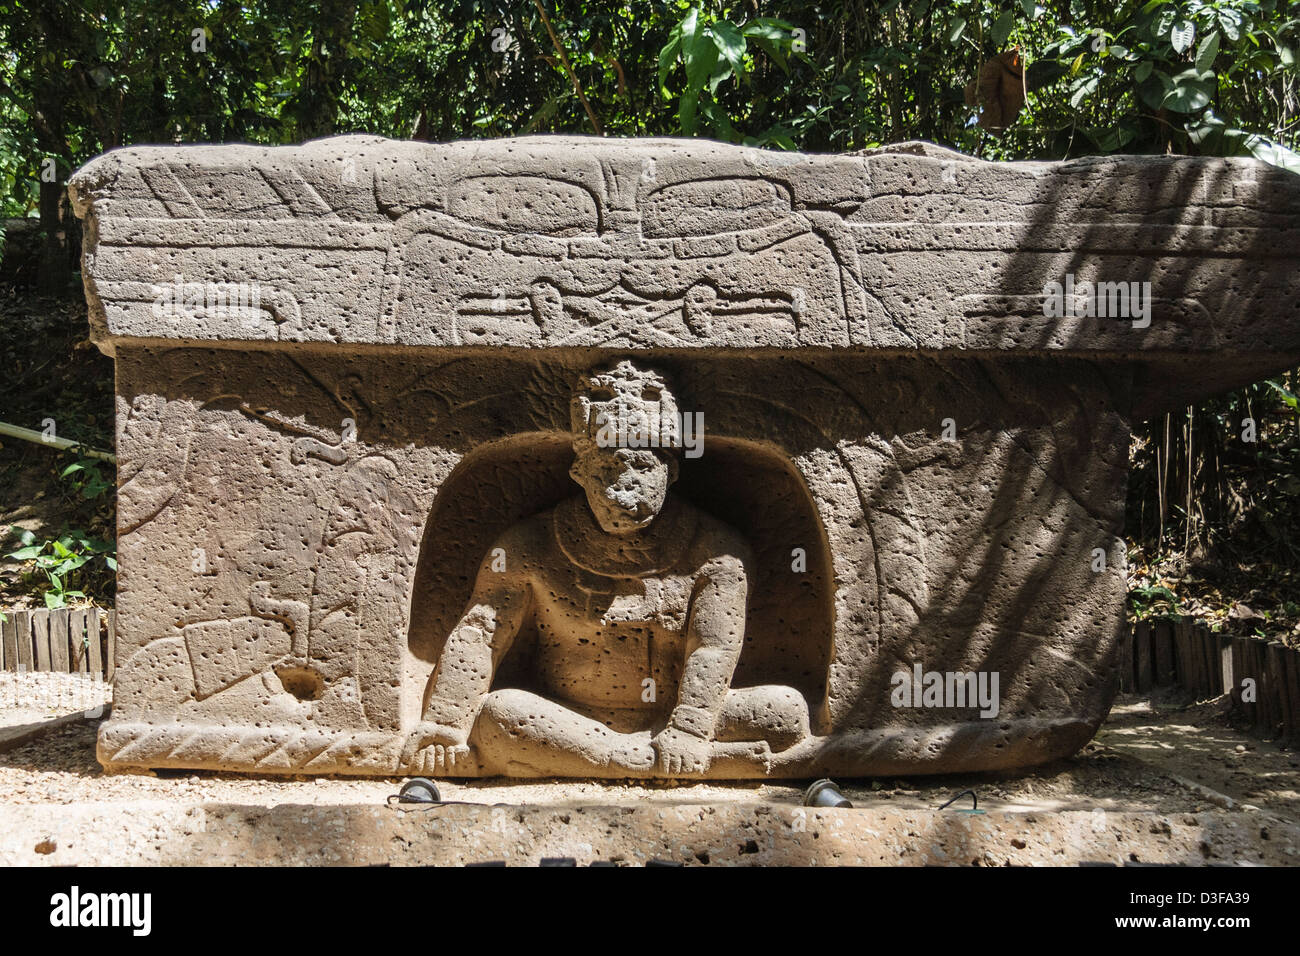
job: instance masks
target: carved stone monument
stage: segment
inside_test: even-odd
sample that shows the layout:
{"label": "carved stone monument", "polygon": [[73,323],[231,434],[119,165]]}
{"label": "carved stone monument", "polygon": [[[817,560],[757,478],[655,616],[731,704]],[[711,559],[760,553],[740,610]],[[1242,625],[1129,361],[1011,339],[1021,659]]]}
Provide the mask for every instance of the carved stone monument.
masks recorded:
{"label": "carved stone monument", "polygon": [[919,143],[848,156],[777,154],[698,141],[542,137],[435,145],[348,136],[291,147],[146,147],[117,150],[82,168],[69,187],[86,230],[84,273],[95,342],[116,359],[119,478],[118,675],[112,716],[100,730],[99,759],[108,767],[184,767],[315,773],[731,778],[909,774],[1013,768],[1069,755],[1093,736],[1115,693],[1125,591],[1122,521],[1130,422],[1300,363],[1300,178],[1253,161],[1144,157],[994,165]]}

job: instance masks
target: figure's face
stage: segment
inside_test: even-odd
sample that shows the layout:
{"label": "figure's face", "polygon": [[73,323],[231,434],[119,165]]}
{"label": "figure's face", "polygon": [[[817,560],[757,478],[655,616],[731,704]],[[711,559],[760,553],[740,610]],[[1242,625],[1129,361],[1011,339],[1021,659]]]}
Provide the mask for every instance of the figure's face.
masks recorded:
{"label": "figure's face", "polygon": [[674,474],[670,461],[651,450],[590,446],[575,459],[572,475],[585,490],[588,503],[597,521],[605,531],[614,534],[627,534],[648,526],[661,511]]}

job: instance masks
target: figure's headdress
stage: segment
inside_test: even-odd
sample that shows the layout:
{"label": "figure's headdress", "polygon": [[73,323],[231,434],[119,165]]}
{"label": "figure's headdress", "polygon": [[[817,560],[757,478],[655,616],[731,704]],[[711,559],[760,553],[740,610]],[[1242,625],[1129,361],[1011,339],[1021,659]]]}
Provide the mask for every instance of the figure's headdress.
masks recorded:
{"label": "figure's headdress", "polygon": [[676,399],[665,377],[655,370],[639,368],[629,360],[622,360],[611,366],[595,368],[582,375],[576,382],[570,405],[574,449],[580,453],[589,445],[601,447],[651,448],[678,451],[682,448],[680,415]]}

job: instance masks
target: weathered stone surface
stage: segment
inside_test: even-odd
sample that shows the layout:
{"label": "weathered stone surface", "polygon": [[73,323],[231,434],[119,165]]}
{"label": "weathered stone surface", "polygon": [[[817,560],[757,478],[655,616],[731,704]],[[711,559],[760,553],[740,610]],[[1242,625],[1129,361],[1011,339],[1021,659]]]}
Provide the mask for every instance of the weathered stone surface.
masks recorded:
{"label": "weathered stone surface", "polygon": [[[433,146],[347,136],[294,148],[131,148],[100,157],[72,180],[73,200],[89,226],[85,275],[97,342],[118,360],[120,677],[99,750],[105,764],[372,773],[737,777],[946,772],[1023,766],[1071,753],[1089,738],[1109,708],[1125,593],[1120,529],[1130,421],[1300,361],[1295,245],[1298,180],[1252,161],[1146,158],[996,166],[925,146],[863,156],[777,155],[701,142],[542,138]],[[1151,282],[1148,318],[1044,315],[1045,287],[1068,282]],[[971,675],[994,699],[901,700],[894,675],[920,671]],[[650,422],[659,447],[597,433],[608,420]],[[701,414],[704,452],[665,424]]]}
{"label": "weathered stone surface", "polygon": [[[109,351],[116,339],[588,348],[849,347],[913,351],[1044,351],[1133,360],[1140,370],[1136,401],[1143,412],[1242,383],[1300,355],[1294,252],[1300,242],[1300,180],[1255,160],[1117,156],[1055,163],[991,164],[922,143],[853,156],[783,154],[696,141],[538,137],[437,146],[350,135],[294,147],[136,147],[112,152],[81,169],[70,187],[92,230],[87,274],[96,339]],[[1152,282],[1153,318],[1150,328],[1087,317],[1043,321],[1042,286],[1068,274],[1080,282]],[[179,275],[182,282],[256,283],[259,303],[241,309],[157,308]],[[1190,376],[1176,355],[1213,356]]]}

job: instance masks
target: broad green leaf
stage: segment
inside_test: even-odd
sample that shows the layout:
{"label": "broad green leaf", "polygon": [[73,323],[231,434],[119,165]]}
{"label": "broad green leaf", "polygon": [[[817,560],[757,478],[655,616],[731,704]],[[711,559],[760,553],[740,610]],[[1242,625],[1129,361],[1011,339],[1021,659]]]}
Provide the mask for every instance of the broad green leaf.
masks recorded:
{"label": "broad green leaf", "polygon": [[731,66],[724,61],[719,61],[709,79],[707,84],[710,95],[716,94],[719,85],[727,79],[734,75]]}
{"label": "broad green leaf", "polygon": [[659,83],[661,94],[666,97],[669,95],[666,86],[667,77],[676,63],[681,49],[681,23],[678,23],[671,32],[668,43],[661,49],[658,59]]}
{"label": "broad green leaf", "polygon": [[[714,69],[718,56],[718,49],[707,29],[698,23],[698,11],[693,7],[682,23],[682,42],[681,55],[687,76],[687,92],[698,92],[703,89]],[[695,109],[692,105],[692,116]]]}
{"label": "broad green leaf", "polygon": [[1194,67],[1192,67],[1173,76],[1172,80],[1174,85],[1179,85],[1186,82],[1193,82],[1210,83],[1215,80],[1215,76],[1212,72],[1206,71],[1201,71]]}
{"label": "broad green leaf", "polygon": [[762,38],[776,42],[789,41],[794,27],[786,21],[770,18],[757,18],[746,23],[741,30],[743,36],[749,38]]}
{"label": "broad green leaf", "polygon": [[1270,380],[1265,383],[1274,389],[1285,403],[1294,410],[1300,409],[1300,398],[1278,383]]}
{"label": "broad green leaf", "polygon": [[44,595],[45,604],[48,609],[56,609],[64,607],[66,602],[62,594],[54,591],[46,591]]}
{"label": "broad green leaf", "polygon": [[963,17],[957,17],[950,25],[948,36],[949,44],[956,45],[960,39],[967,25],[967,20]]}
{"label": "broad green leaf", "polygon": [[681,131],[688,136],[694,136],[696,129],[696,116],[698,103],[700,95],[700,91],[691,91],[683,94],[679,99],[678,120]]}
{"label": "broad green leaf", "polygon": [[729,65],[737,76],[743,75],[743,62],[746,49],[746,42],[744,37],[735,25],[725,20],[713,23],[709,29],[718,52]]}
{"label": "broad green leaf", "polygon": [[991,31],[992,38],[996,46],[1001,47],[1007,40],[1014,27],[1015,21],[1015,17],[1013,11],[1005,11],[995,22]]}
{"label": "broad green leaf", "polygon": [[1171,7],[1162,11],[1154,24],[1154,33],[1156,37],[1163,37],[1170,33],[1177,19],[1177,10]]}
{"label": "broad green leaf", "polygon": [[1240,38],[1240,26],[1241,20],[1239,11],[1228,9],[1219,9],[1218,14],[1220,26],[1226,36],[1231,40],[1235,42]]}
{"label": "broad green leaf", "polygon": [[1175,85],[1166,96],[1162,104],[1165,108],[1181,113],[1187,114],[1197,112],[1209,105],[1212,95],[1212,90],[1209,84],[1198,81],[1185,81]]}
{"label": "broad green leaf", "polygon": [[1255,158],[1291,172],[1300,174],[1300,154],[1276,143],[1266,140],[1262,137],[1254,136],[1250,144],[1250,151]]}
{"label": "broad green leaf", "polygon": [[36,545],[25,547],[6,555],[8,558],[21,561],[26,560],[33,560],[43,551],[43,547]]}
{"label": "broad green leaf", "polygon": [[1076,109],[1079,109],[1084,99],[1093,94],[1096,90],[1100,77],[1094,75],[1086,78],[1079,82],[1074,89],[1070,98],[1070,105]]}
{"label": "broad green leaf", "polygon": [[1096,133],[1092,137],[1098,148],[1103,153],[1115,153],[1119,151],[1134,138],[1134,130],[1126,127],[1116,127]]}
{"label": "broad green leaf", "polygon": [[1195,25],[1189,20],[1180,20],[1171,27],[1170,37],[1171,43],[1175,51],[1181,54],[1191,47],[1195,34]]}
{"label": "broad green leaf", "polygon": [[1220,47],[1220,33],[1215,31],[1202,39],[1197,51],[1195,60],[1196,68],[1201,71],[1211,71]]}
{"label": "broad green leaf", "polygon": [[789,69],[784,54],[774,41],[765,37],[754,37],[753,40],[777,65],[784,73],[789,74]]}
{"label": "broad green leaf", "polygon": [[1153,109],[1160,109],[1166,97],[1172,89],[1172,83],[1167,75],[1159,70],[1153,70],[1148,78],[1139,84],[1138,92],[1141,100]]}
{"label": "broad green leaf", "polygon": [[715,138],[725,141],[732,141],[738,138],[729,118],[723,110],[710,98],[702,97],[699,106],[699,111],[707,120]]}

